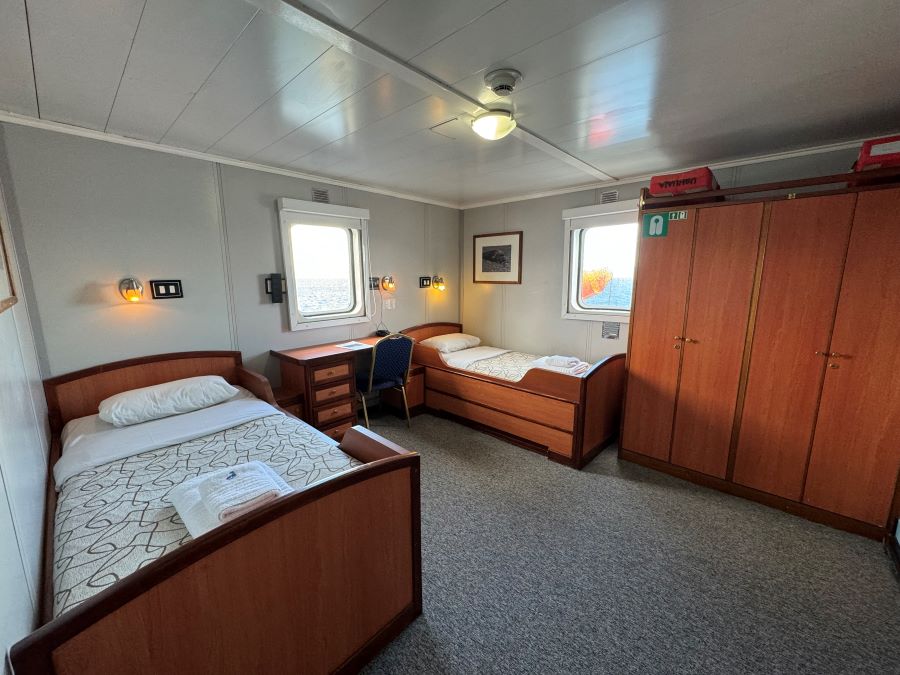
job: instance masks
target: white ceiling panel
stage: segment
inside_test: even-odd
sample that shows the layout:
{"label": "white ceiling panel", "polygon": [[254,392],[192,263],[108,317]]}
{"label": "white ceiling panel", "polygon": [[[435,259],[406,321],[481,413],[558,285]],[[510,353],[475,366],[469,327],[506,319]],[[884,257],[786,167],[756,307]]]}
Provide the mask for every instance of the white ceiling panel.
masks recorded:
{"label": "white ceiling panel", "polygon": [[105,128],[144,5],[144,0],[122,0],[115,2],[100,0],[27,0],[31,28],[32,50],[39,105],[42,118],[100,130]]}
{"label": "white ceiling panel", "polygon": [[506,58],[581,23],[627,0],[569,0],[562,11],[559,3],[535,2],[531,0],[507,0],[474,22],[470,23],[413,59],[412,63],[447,83],[455,83],[476,72],[482,72],[486,64],[504,65]]}
{"label": "white ceiling panel", "polygon": [[403,60],[408,60],[469,24],[483,17],[505,0],[457,0],[434,2],[419,0],[388,0],[355,28],[357,32]]}
{"label": "white ceiling panel", "polygon": [[422,91],[390,75],[385,75],[352,96],[331,108],[305,125],[278,140],[250,157],[254,161],[284,165],[361,129],[427,97]]}
{"label": "white ceiling panel", "polygon": [[308,168],[315,166],[326,168],[341,162],[354,162],[363,159],[377,164],[379,157],[379,148],[387,150],[388,146],[406,143],[419,131],[428,129],[457,115],[459,110],[446,101],[436,97],[428,97],[396,113],[302,157],[291,163],[291,166]]}
{"label": "white ceiling panel", "polygon": [[[625,178],[900,131],[900,16],[896,0],[463,0],[302,0],[291,5],[273,0],[119,0],[29,0],[30,43],[23,0],[0,0],[0,108],[114,133],[359,183],[442,201],[469,203],[594,183],[604,174]],[[520,69],[525,77],[510,100],[521,129],[505,139],[488,143],[470,132],[471,115],[497,99],[483,86],[484,73],[500,66]],[[304,5],[330,21],[302,15]]]}
{"label": "white ceiling panel", "polygon": [[353,28],[388,0],[306,0],[305,4],[339,24],[349,28]]}
{"label": "white ceiling panel", "polygon": [[194,149],[205,150],[217,142],[330,48],[330,44],[319,38],[303,32],[275,17],[262,12],[256,15],[228,53],[162,139],[166,143]]}
{"label": "white ceiling panel", "polygon": [[211,152],[244,159],[267,147],[369,85],[384,74],[377,69],[336,48],[331,48],[220,140],[211,148]]}
{"label": "white ceiling panel", "polygon": [[0,108],[19,114],[37,116],[37,104],[32,67],[26,15],[24,0],[0,0],[0,77]]}
{"label": "white ceiling panel", "polygon": [[257,10],[242,0],[148,0],[141,20],[107,127],[107,131],[135,138],[158,141],[184,109],[253,17]]}

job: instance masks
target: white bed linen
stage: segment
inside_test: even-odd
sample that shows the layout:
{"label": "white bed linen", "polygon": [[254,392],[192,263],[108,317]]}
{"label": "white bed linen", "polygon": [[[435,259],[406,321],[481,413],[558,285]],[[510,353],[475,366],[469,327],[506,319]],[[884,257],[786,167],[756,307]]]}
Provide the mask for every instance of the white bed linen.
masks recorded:
{"label": "white bed linen", "polygon": [[446,364],[456,368],[464,369],[468,368],[477,361],[495,357],[509,352],[510,350],[487,346],[480,346],[449,353],[440,353],[442,359]]}
{"label": "white bed linen", "polygon": [[230,401],[192,412],[124,427],[116,427],[100,419],[98,414],[71,420],[62,432],[63,455],[53,468],[56,490],[60,489],[67,479],[85,470],[140,453],[179,444],[260,418],[283,413],[244,390],[240,390],[240,394]]}

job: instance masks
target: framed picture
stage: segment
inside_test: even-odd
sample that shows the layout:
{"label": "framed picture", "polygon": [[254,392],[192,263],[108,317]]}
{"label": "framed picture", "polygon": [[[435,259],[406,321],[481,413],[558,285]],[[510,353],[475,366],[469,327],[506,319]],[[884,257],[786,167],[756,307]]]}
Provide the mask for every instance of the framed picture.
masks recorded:
{"label": "framed picture", "polygon": [[473,283],[521,284],[522,274],[522,231],[479,235],[473,236]]}
{"label": "framed picture", "polygon": [[4,312],[16,304],[17,300],[12,280],[12,276],[9,264],[9,259],[3,235],[2,227],[0,230],[0,313]]}

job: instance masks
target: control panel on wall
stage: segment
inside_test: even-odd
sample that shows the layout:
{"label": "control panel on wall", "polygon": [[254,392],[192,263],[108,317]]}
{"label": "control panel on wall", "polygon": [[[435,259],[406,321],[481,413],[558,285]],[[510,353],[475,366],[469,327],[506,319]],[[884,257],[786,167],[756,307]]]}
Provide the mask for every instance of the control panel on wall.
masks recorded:
{"label": "control panel on wall", "polygon": [[181,280],[150,280],[151,291],[153,299],[169,299],[184,298],[183,289]]}

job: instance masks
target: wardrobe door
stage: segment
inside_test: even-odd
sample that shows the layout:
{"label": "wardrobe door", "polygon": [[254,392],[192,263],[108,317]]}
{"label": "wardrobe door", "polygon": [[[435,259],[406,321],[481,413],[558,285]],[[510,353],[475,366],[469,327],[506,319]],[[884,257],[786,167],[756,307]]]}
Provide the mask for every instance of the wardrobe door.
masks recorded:
{"label": "wardrobe door", "polygon": [[676,387],[682,344],[673,338],[682,334],[691,258],[696,210],[688,210],[686,219],[669,222],[666,236],[640,238],[628,360],[628,374],[621,446],[625,449],[667,461],[669,456]]}
{"label": "wardrobe door", "polygon": [[722,478],[726,475],[735,410],[758,254],[761,225],[764,208],[762,203],[705,208],[699,211],[690,286],[681,375],[679,384],[671,456],[672,463]]}
{"label": "wardrobe door", "polygon": [[734,482],[797,501],[801,498],[818,402],[826,365],[824,356],[828,349],[856,197],[852,194],[774,202],[771,208],[750,362],[733,474]]}
{"label": "wardrobe door", "polygon": [[803,502],[879,526],[886,525],[900,463],[900,189],[859,192],[832,339],[810,460]]}

